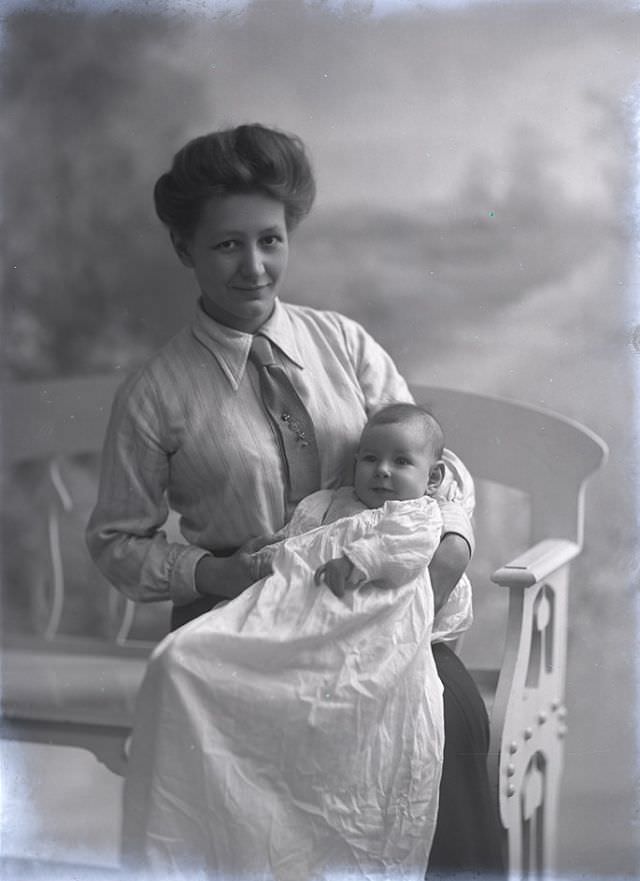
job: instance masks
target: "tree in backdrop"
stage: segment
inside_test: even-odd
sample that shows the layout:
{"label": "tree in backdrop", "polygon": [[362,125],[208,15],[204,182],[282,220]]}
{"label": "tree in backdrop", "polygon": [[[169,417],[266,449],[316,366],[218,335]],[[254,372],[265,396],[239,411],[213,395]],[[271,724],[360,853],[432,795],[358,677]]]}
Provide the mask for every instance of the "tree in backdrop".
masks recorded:
{"label": "tree in backdrop", "polygon": [[[191,117],[202,113],[198,85],[184,69],[170,63],[182,30],[181,20],[161,15],[18,12],[6,20],[3,78],[4,107],[0,135],[5,170],[4,199],[6,277],[4,305],[5,350],[10,374],[19,377],[48,376],[126,366],[142,357],[165,333],[177,306],[167,285],[163,256],[168,251],[151,207],[151,189]],[[160,94],[151,86],[161,67],[164,91]],[[172,114],[161,112],[169,102]]]}

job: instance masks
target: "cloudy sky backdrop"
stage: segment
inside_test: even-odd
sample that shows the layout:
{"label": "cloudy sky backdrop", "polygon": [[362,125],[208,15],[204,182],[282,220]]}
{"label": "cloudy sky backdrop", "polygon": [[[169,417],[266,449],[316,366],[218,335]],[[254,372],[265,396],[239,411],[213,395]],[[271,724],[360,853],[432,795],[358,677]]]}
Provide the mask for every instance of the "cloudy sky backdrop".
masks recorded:
{"label": "cloudy sky backdrop", "polygon": [[[300,134],[308,145],[318,174],[318,206],[295,234],[286,296],[293,301],[339,309],[362,321],[386,346],[409,378],[523,399],[581,419],[602,435],[611,447],[610,465],[592,483],[588,497],[586,551],[574,574],[569,653],[568,699],[572,721],[563,796],[560,860],[562,871],[597,876],[635,874],[637,798],[634,590],[637,583],[637,391],[632,380],[640,359],[631,342],[640,320],[634,200],[637,188],[640,16],[633,3],[559,0],[430,4],[261,0],[249,6],[234,2],[5,2],[2,42],[3,111],[0,127],[0,153],[5,170],[5,346],[10,374],[18,378],[128,369],[161,344],[192,311],[196,293],[152,213],[151,185],[187,138],[216,127],[257,120]],[[73,852],[83,787],[92,786],[85,764],[65,789],[41,784],[42,812],[4,838],[12,848],[37,846]],[[114,846],[118,787],[104,782],[105,814],[86,821],[81,846],[98,857]],[[17,817],[45,775],[43,768],[12,777],[12,813]],[[52,787],[63,805],[47,802]]]}

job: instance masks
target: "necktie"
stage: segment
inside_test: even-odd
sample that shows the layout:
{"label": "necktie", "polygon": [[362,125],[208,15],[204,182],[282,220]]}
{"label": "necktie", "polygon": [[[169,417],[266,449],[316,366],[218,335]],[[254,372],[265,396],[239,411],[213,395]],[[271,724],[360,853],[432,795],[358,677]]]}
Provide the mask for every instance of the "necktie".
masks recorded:
{"label": "necktie", "polygon": [[262,400],[278,439],[287,477],[287,499],[292,505],[296,504],[304,497],[320,488],[320,464],[313,423],[307,410],[283,368],[275,361],[271,344],[266,337],[256,333],[253,338],[249,357],[258,370]]}

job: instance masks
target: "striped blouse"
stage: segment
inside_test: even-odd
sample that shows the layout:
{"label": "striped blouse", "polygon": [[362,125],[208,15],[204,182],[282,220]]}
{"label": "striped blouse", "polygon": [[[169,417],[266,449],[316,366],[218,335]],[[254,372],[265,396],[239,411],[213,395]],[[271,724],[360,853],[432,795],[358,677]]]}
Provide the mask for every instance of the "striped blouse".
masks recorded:
{"label": "striped blouse", "polygon": [[[220,325],[208,316],[199,304],[193,325],[183,328],[156,355],[121,386],[115,398],[105,442],[98,500],[87,529],[88,548],[101,571],[122,592],[136,601],[172,600],[177,606],[200,598],[194,583],[195,565],[205,553],[228,555],[251,537],[276,532],[291,515],[285,496],[285,482],[278,444],[262,404],[255,367],[248,359],[252,335]],[[261,327],[313,419],[321,460],[321,488],[334,488],[351,481],[353,455],[368,413],[391,401],[411,401],[410,391],[387,354],[357,323],[337,313],[277,302],[271,318]],[[445,531],[461,533],[472,544],[472,533],[462,505],[452,503],[449,515],[444,511]],[[170,509],[178,513],[181,535],[172,541],[164,527]],[[469,479],[466,500],[473,494]]]}

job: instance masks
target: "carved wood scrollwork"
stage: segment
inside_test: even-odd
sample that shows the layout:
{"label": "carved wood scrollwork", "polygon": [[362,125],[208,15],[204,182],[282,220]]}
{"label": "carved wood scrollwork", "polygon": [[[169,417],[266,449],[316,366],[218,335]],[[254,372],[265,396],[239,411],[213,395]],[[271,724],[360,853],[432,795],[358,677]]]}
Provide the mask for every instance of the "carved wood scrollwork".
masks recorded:
{"label": "carved wood scrollwork", "polygon": [[555,600],[553,591],[548,584],[543,584],[540,589],[533,604],[532,629],[530,640],[529,662],[525,682],[526,688],[538,688],[542,675],[551,673],[553,669],[554,659],[553,647],[554,643],[554,606]]}
{"label": "carved wood scrollwork", "polygon": [[524,590],[511,590],[510,615],[520,619],[519,635],[507,647],[505,664],[507,676],[504,688],[506,698],[498,780],[501,817],[507,834],[510,869],[520,877],[537,877],[552,866],[554,860],[559,786],[562,764],[563,740],[566,730],[566,710],[563,704],[566,643],[566,617],[568,570],[566,565],[548,579]]}
{"label": "carved wood scrollwork", "polygon": [[520,799],[522,847],[522,864],[524,872],[528,875],[535,875],[541,872],[544,866],[543,840],[544,819],[547,760],[544,754],[539,751],[533,755],[528,764],[523,777]]}
{"label": "carved wood scrollwork", "polygon": [[[49,565],[49,570],[43,573],[34,589],[33,606],[35,610],[34,623],[37,631],[48,642],[59,636],[65,605],[66,593],[64,557],[61,539],[61,518],[74,510],[74,500],[65,480],[62,461],[56,457],[48,463],[47,476],[49,489],[47,507],[47,538]],[[135,604],[110,586],[107,605],[109,635],[116,644],[124,644],[131,630],[135,613]]]}

